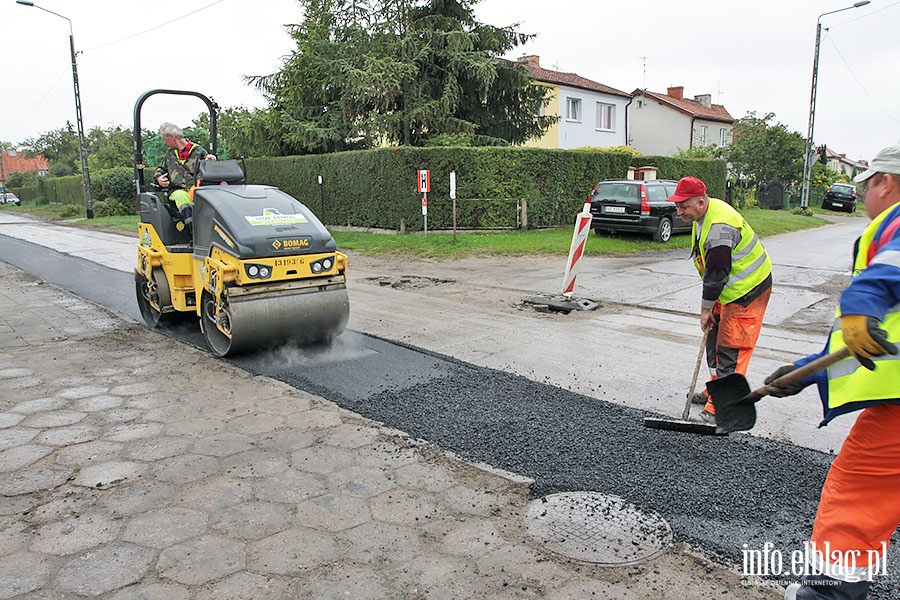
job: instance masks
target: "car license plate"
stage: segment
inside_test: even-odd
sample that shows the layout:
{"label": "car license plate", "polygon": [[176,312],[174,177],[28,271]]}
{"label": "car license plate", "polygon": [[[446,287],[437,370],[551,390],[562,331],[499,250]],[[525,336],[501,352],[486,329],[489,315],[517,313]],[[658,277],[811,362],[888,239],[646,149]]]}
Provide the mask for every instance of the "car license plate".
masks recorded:
{"label": "car license plate", "polygon": [[625,213],[625,206],[605,206],[603,209],[605,213]]}
{"label": "car license plate", "polygon": [[832,201],[832,205],[835,207],[843,207],[843,203],[839,202]]}

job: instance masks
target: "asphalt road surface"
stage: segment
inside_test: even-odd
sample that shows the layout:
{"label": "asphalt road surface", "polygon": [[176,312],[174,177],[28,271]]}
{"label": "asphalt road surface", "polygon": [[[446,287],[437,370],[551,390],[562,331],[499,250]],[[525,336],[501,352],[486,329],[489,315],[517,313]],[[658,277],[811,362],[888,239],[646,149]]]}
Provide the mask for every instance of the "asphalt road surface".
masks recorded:
{"label": "asphalt road surface", "polygon": [[[334,401],[341,406],[438,445],[467,459],[484,462],[534,479],[534,496],[567,491],[595,491],[622,496],[640,507],[657,512],[671,524],[677,541],[686,541],[723,562],[741,567],[744,549],[756,550],[773,541],[786,550],[801,549],[809,535],[822,484],[832,457],[826,453],[744,434],[714,437],[643,428],[642,419],[648,412],[594,398],[504,371],[478,366],[445,356],[348,330],[328,349],[283,348],[229,360],[252,373],[266,375]],[[0,258],[44,280],[139,321],[132,274],[0,234]],[[188,319],[165,332],[196,346],[204,347],[198,324]],[[892,598],[900,577],[890,572],[873,587],[871,598]],[[900,565],[895,539],[886,564]]]}

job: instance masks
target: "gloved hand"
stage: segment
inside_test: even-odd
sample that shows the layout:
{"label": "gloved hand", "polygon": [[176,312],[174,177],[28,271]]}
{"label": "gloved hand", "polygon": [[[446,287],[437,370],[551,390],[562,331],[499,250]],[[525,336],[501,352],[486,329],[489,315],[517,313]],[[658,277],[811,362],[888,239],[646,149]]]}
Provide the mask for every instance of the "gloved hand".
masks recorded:
{"label": "gloved hand", "polygon": [[768,394],[777,397],[785,397],[795,395],[807,387],[808,383],[799,382],[782,387],[775,387],[770,384],[777,379],[793,371],[797,368],[795,364],[791,363],[780,367],[768,376],[764,381],[768,386],[767,390]]}
{"label": "gloved hand", "polygon": [[850,351],[863,367],[874,371],[875,365],[871,357],[881,356],[885,354],[898,354],[898,347],[887,339],[887,333],[878,326],[878,320],[868,315],[850,314],[841,316],[841,327],[844,341]]}

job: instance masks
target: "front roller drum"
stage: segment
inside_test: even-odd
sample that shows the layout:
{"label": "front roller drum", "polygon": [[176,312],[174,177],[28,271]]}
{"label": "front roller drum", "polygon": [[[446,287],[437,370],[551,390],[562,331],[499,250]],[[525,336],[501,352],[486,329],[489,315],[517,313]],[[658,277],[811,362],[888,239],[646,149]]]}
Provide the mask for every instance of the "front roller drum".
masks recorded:
{"label": "front roller drum", "polygon": [[201,308],[201,327],[208,346],[215,355],[220,357],[265,349],[273,349],[285,343],[304,345],[328,343],[345,329],[349,316],[349,299],[345,285],[330,287],[321,291],[281,292],[243,296],[229,296],[226,289],[226,297],[218,301],[208,292],[203,293]]}

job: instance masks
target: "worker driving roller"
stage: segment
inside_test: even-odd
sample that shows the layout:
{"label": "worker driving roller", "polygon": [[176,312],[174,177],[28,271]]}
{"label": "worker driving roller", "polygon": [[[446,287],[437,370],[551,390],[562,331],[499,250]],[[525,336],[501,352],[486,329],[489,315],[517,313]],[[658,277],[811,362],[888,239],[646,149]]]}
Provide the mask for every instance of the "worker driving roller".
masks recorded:
{"label": "worker driving roller", "polygon": [[162,160],[155,173],[157,182],[160,187],[167,190],[169,199],[174,202],[188,230],[192,230],[193,212],[193,201],[188,191],[194,183],[194,176],[197,170],[197,165],[200,160],[216,160],[216,156],[207,152],[204,148],[186,139],[181,128],[171,122],[165,122],[158,130],[168,148]]}

